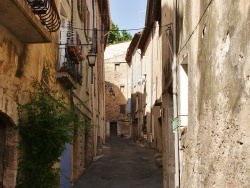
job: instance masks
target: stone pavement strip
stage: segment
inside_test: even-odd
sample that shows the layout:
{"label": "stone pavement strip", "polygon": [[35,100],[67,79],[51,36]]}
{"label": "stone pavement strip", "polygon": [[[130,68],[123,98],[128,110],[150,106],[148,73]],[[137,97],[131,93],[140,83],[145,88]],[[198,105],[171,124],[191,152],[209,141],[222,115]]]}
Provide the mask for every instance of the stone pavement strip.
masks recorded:
{"label": "stone pavement strip", "polygon": [[156,165],[156,161],[154,157],[156,151],[152,149],[147,149],[142,145],[134,142],[126,138],[121,138],[115,137],[113,138],[109,138],[106,140],[106,144],[104,148],[104,152],[103,156],[91,164],[87,169],[83,175],[79,180],[74,186],[74,188],[162,188],[162,169]]}

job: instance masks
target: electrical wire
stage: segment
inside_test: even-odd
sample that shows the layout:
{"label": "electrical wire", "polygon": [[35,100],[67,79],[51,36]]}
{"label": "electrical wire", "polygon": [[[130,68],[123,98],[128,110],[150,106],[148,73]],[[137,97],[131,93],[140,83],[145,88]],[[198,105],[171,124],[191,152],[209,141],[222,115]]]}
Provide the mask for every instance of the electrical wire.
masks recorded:
{"label": "electrical wire", "polygon": [[[146,26],[142,28],[135,28],[127,29],[123,29],[111,30],[113,29],[109,30],[101,30],[97,29],[97,31],[103,31],[107,32],[118,31],[129,31],[142,30],[146,28],[153,29],[153,28],[162,27],[168,27],[173,24],[171,23],[161,26],[151,27],[148,27]],[[82,30],[94,30],[92,29],[80,28],[74,27],[73,28],[73,29]],[[63,27],[66,28],[68,27]]]}

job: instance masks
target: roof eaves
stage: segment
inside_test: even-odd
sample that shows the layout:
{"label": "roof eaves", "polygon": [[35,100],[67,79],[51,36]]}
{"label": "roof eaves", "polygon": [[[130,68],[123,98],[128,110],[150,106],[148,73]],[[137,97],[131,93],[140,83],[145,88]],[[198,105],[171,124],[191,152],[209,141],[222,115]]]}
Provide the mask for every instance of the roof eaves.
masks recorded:
{"label": "roof eaves", "polygon": [[132,59],[132,55],[136,47],[141,36],[141,31],[137,33],[136,33],[133,38],[127,50],[126,56],[125,59],[127,63],[130,63]]}

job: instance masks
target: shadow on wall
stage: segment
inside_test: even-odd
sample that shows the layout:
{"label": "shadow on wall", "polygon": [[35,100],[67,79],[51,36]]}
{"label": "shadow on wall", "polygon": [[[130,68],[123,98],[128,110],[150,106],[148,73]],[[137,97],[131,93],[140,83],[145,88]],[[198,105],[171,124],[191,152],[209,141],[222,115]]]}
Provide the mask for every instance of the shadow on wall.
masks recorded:
{"label": "shadow on wall", "polygon": [[[130,121],[131,123],[130,117],[128,113],[128,102],[124,94],[124,89],[119,86],[118,86],[113,83],[105,81],[105,104],[106,118],[106,122],[111,122],[113,128],[115,125],[114,131],[116,132],[112,133],[113,136],[129,136],[130,134]],[[108,133],[106,132],[107,137],[109,135],[110,137],[111,133],[110,132]],[[105,131],[111,131],[109,126],[109,128]]]}

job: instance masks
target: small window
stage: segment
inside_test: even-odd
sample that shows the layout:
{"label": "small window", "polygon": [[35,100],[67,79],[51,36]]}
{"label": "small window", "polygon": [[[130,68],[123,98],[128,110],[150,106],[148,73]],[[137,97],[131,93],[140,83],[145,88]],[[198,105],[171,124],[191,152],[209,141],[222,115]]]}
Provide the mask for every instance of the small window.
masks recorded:
{"label": "small window", "polygon": [[115,71],[118,71],[119,69],[120,64],[115,64]]}
{"label": "small window", "polygon": [[120,88],[121,93],[124,94],[124,90],[125,86],[123,85],[121,85]]}
{"label": "small window", "polygon": [[126,114],[125,113],[125,109],[126,105],[120,105],[120,113]]}
{"label": "small window", "polygon": [[138,103],[139,99],[138,101],[138,96],[136,96],[136,111],[138,111]]}
{"label": "small window", "polygon": [[62,18],[61,21],[61,27],[66,28],[66,22],[64,18]]}
{"label": "small window", "polygon": [[88,8],[86,5],[85,14],[85,18],[84,22],[85,28],[85,33],[89,38],[90,32],[90,13]]}
{"label": "small window", "polygon": [[90,73],[89,75],[89,69],[90,71],[88,63],[84,64],[86,65],[86,70],[85,68],[86,72],[85,75],[86,73],[86,80],[85,78],[86,82],[86,93],[89,94],[89,77]]}

